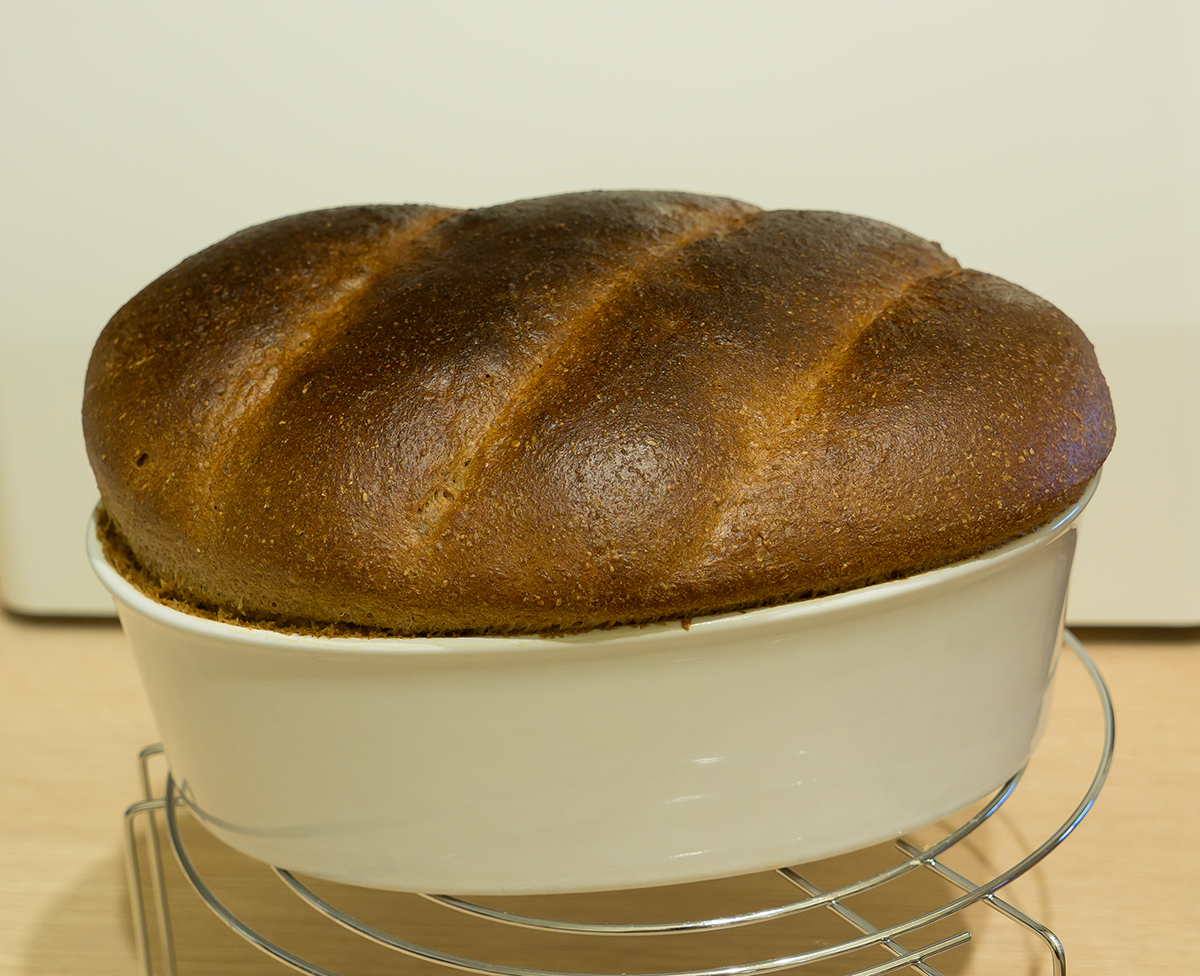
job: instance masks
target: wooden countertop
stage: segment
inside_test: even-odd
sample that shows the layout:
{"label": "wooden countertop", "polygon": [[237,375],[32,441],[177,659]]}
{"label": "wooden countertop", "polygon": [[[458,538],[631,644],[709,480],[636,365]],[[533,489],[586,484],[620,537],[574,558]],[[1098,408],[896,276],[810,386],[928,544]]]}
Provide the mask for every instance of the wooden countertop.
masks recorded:
{"label": "wooden countertop", "polygon": [[[157,737],[124,639],[116,623],[41,621],[0,615],[0,975],[133,974],[137,970],[123,864],[122,811],[140,795],[135,754]],[[1096,975],[1195,970],[1191,938],[1200,920],[1200,633],[1178,634],[1088,633],[1085,642],[1111,686],[1117,714],[1117,752],[1110,779],[1094,810],[1057,852],[1000,894],[1056,931],[1067,947],[1071,972]],[[550,968],[678,968],[760,958],[847,934],[849,930],[739,929],[689,949],[674,936],[631,951],[626,939],[583,950],[559,940],[526,949],[520,932],[501,933],[411,896],[343,891],[340,902],[369,919],[388,917],[395,933],[455,951]],[[978,882],[1041,840],[1069,813],[1093,773],[1100,742],[1100,712],[1086,674],[1070,655],[1064,655],[1050,728],[1018,793],[952,864]],[[262,867],[222,847],[186,823],[195,854],[226,898],[275,938],[339,973],[445,971],[358,945],[296,903]],[[706,909],[721,912],[795,899],[798,893],[773,874],[622,896],[576,896],[558,910],[681,918]],[[182,974],[281,973],[289,970],[253,950],[211,916],[170,863],[168,885]],[[987,908],[977,907],[960,926],[943,927],[910,948],[965,925],[977,935],[971,943],[932,960],[944,974],[1050,973],[1048,954],[1036,940]],[[916,905],[951,894],[943,882],[926,873],[884,904],[863,899],[852,906],[879,925]],[[896,857],[886,846],[805,869],[825,886]],[[529,899],[533,911],[547,907],[542,900]]]}

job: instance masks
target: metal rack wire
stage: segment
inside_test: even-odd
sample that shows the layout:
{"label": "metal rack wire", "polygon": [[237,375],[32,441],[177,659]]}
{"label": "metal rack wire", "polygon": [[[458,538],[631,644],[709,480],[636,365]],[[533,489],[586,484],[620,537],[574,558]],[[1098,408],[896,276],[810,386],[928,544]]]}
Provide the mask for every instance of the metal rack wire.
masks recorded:
{"label": "metal rack wire", "polygon": [[[791,866],[776,872],[807,897],[768,909],[682,922],[612,924],[577,922],[520,915],[449,896],[422,895],[445,908],[497,923],[542,931],[597,936],[649,936],[730,929],[823,908],[858,929],[860,936],[818,949],[744,964],[649,974],[644,976],[754,976],[832,959],[872,946],[882,946],[893,958],[877,965],[855,970],[845,976],[877,976],[909,967],[928,976],[940,976],[928,959],[970,941],[971,934],[965,930],[910,951],[898,940],[981,902],[1041,938],[1050,952],[1055,976],[1067,976],[1063,943],[1048,928],[997,896],[997,892],[1041,861],[1070,834],[1090,810],[1105,781],[1113,755],[1115,724],[1111,698],[1101,674],[1076,638],[1067,631],[1063,642],[1080,660],[1092,680],[1102,708],[1104,728],[1101,758],[1090,786],[1071,814],[1045,841],[1011,867],[979,885],[948,868],[939,858],[987,821],[1014,792],[1025,771],[1019,771],[963,825],[923,850],[900,838],[895,844],[906,860],[867,878],[825,892]],[[144,799],[129,806],[124,817],[131,903],[140,961],[145,976],[156,976],[150,947],[148,911],[143,894],[143,866],[138,843],[138,822],[144,819],[149,825],[149,870],[163,974],[176,975],[176,963],[156,814],[164,813],[168,844],[188,882],[208,907],[231,929],[269,956],[308,976],[339,976],[271,942],[240,919],[214,894],[191,859],[180,831],[176,809],[182,799],[169,772],[162,795],[154,795],[149,761],[163,751],[159,745],[144,748],[139,755]],[[365,939],[407,956],[484,976],[615,976],[611,974],[580,974],[524,968],[465,958],[406,941],[362,922],[324,900],[290,872],[274,866],[274,874],[293,893],[322,916]],[[878,928],[843,903],[851,897],[882,886],[920,868],[930,871],[962,892],[960,896],[898,924]]]}

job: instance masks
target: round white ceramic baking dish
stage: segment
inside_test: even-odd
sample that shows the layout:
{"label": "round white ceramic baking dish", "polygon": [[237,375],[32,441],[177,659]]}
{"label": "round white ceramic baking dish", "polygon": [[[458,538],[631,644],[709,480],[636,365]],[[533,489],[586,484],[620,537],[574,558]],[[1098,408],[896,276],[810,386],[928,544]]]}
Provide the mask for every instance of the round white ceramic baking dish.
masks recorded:
{"label": "round white ceramic baking dish", "polygon": [[1057,657],[1077,517],[1094,488],[1037,532],[980,557],[899,581],[798,603],[677,623],[594,632],[562,638],[334,639],[289,635],[212,621],[164,607],[136,590],[107,563],[92,526],[87,537],[91,563],[114,597],[139,667],[173,774],[189,807],[214,835],[247,855],[311,876],[393,889],[465,894],[549,893],[665,884],[740,874],[825,857],[897,836],[982,798],[1023,766],[1041,735]]}

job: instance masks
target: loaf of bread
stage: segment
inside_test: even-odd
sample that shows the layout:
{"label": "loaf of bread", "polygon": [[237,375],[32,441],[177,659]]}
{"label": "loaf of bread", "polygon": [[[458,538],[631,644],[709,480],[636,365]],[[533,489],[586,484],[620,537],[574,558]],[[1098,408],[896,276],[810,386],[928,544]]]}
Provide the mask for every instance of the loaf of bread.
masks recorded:
{"label": "loaf of bread", "polygon": [[665,192],[587,192],[464,211],[414,205],[349,207],[288,217],[245,230],[185,260],[123,306],[100,336],[88,370],[82,422],[112,545],[128,571],[160,596],[223,618],[291,628],[405,635],[550,633],[674,619],[795,600],[885,581],[971,557],[1035,529],[1078,498],[1109,452],[1115,429],[1109,394],[1088,340],[1057,308],[1005,280],[962,268],[938,246],[887,224],[837,213],[763,210],[729,199]]}

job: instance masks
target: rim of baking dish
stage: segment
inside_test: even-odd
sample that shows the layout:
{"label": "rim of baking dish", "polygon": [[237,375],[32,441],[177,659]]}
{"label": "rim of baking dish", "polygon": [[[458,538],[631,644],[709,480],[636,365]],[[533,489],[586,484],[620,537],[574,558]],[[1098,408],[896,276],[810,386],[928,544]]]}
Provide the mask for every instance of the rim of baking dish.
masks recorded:
{"label": "rim of baking dish", "polygon": [[135,587],[109,563],[96,531],[95,511],[88,522],[86,546],[93,569],[112,597],[136,612],[171,627],[232,642],[302,651],[404,654],[554,651],[597,645],[637,644],[666,636],[733,631],[731,635],[756,626],[865,610],[878,603],[892,604],[897,600],[991,573],[1029,549],[1046,544],[1066,531],[1092,498],[1101,476],[1098,471],[1078,500],[1031,533],[982,554],[923,573],[842,592],[743,611],[735,611],[693,618],[686,630],[678,620],[587,631],[568,635],[388,637],[323,637],[245,626],[190,614],[159,603]]}

